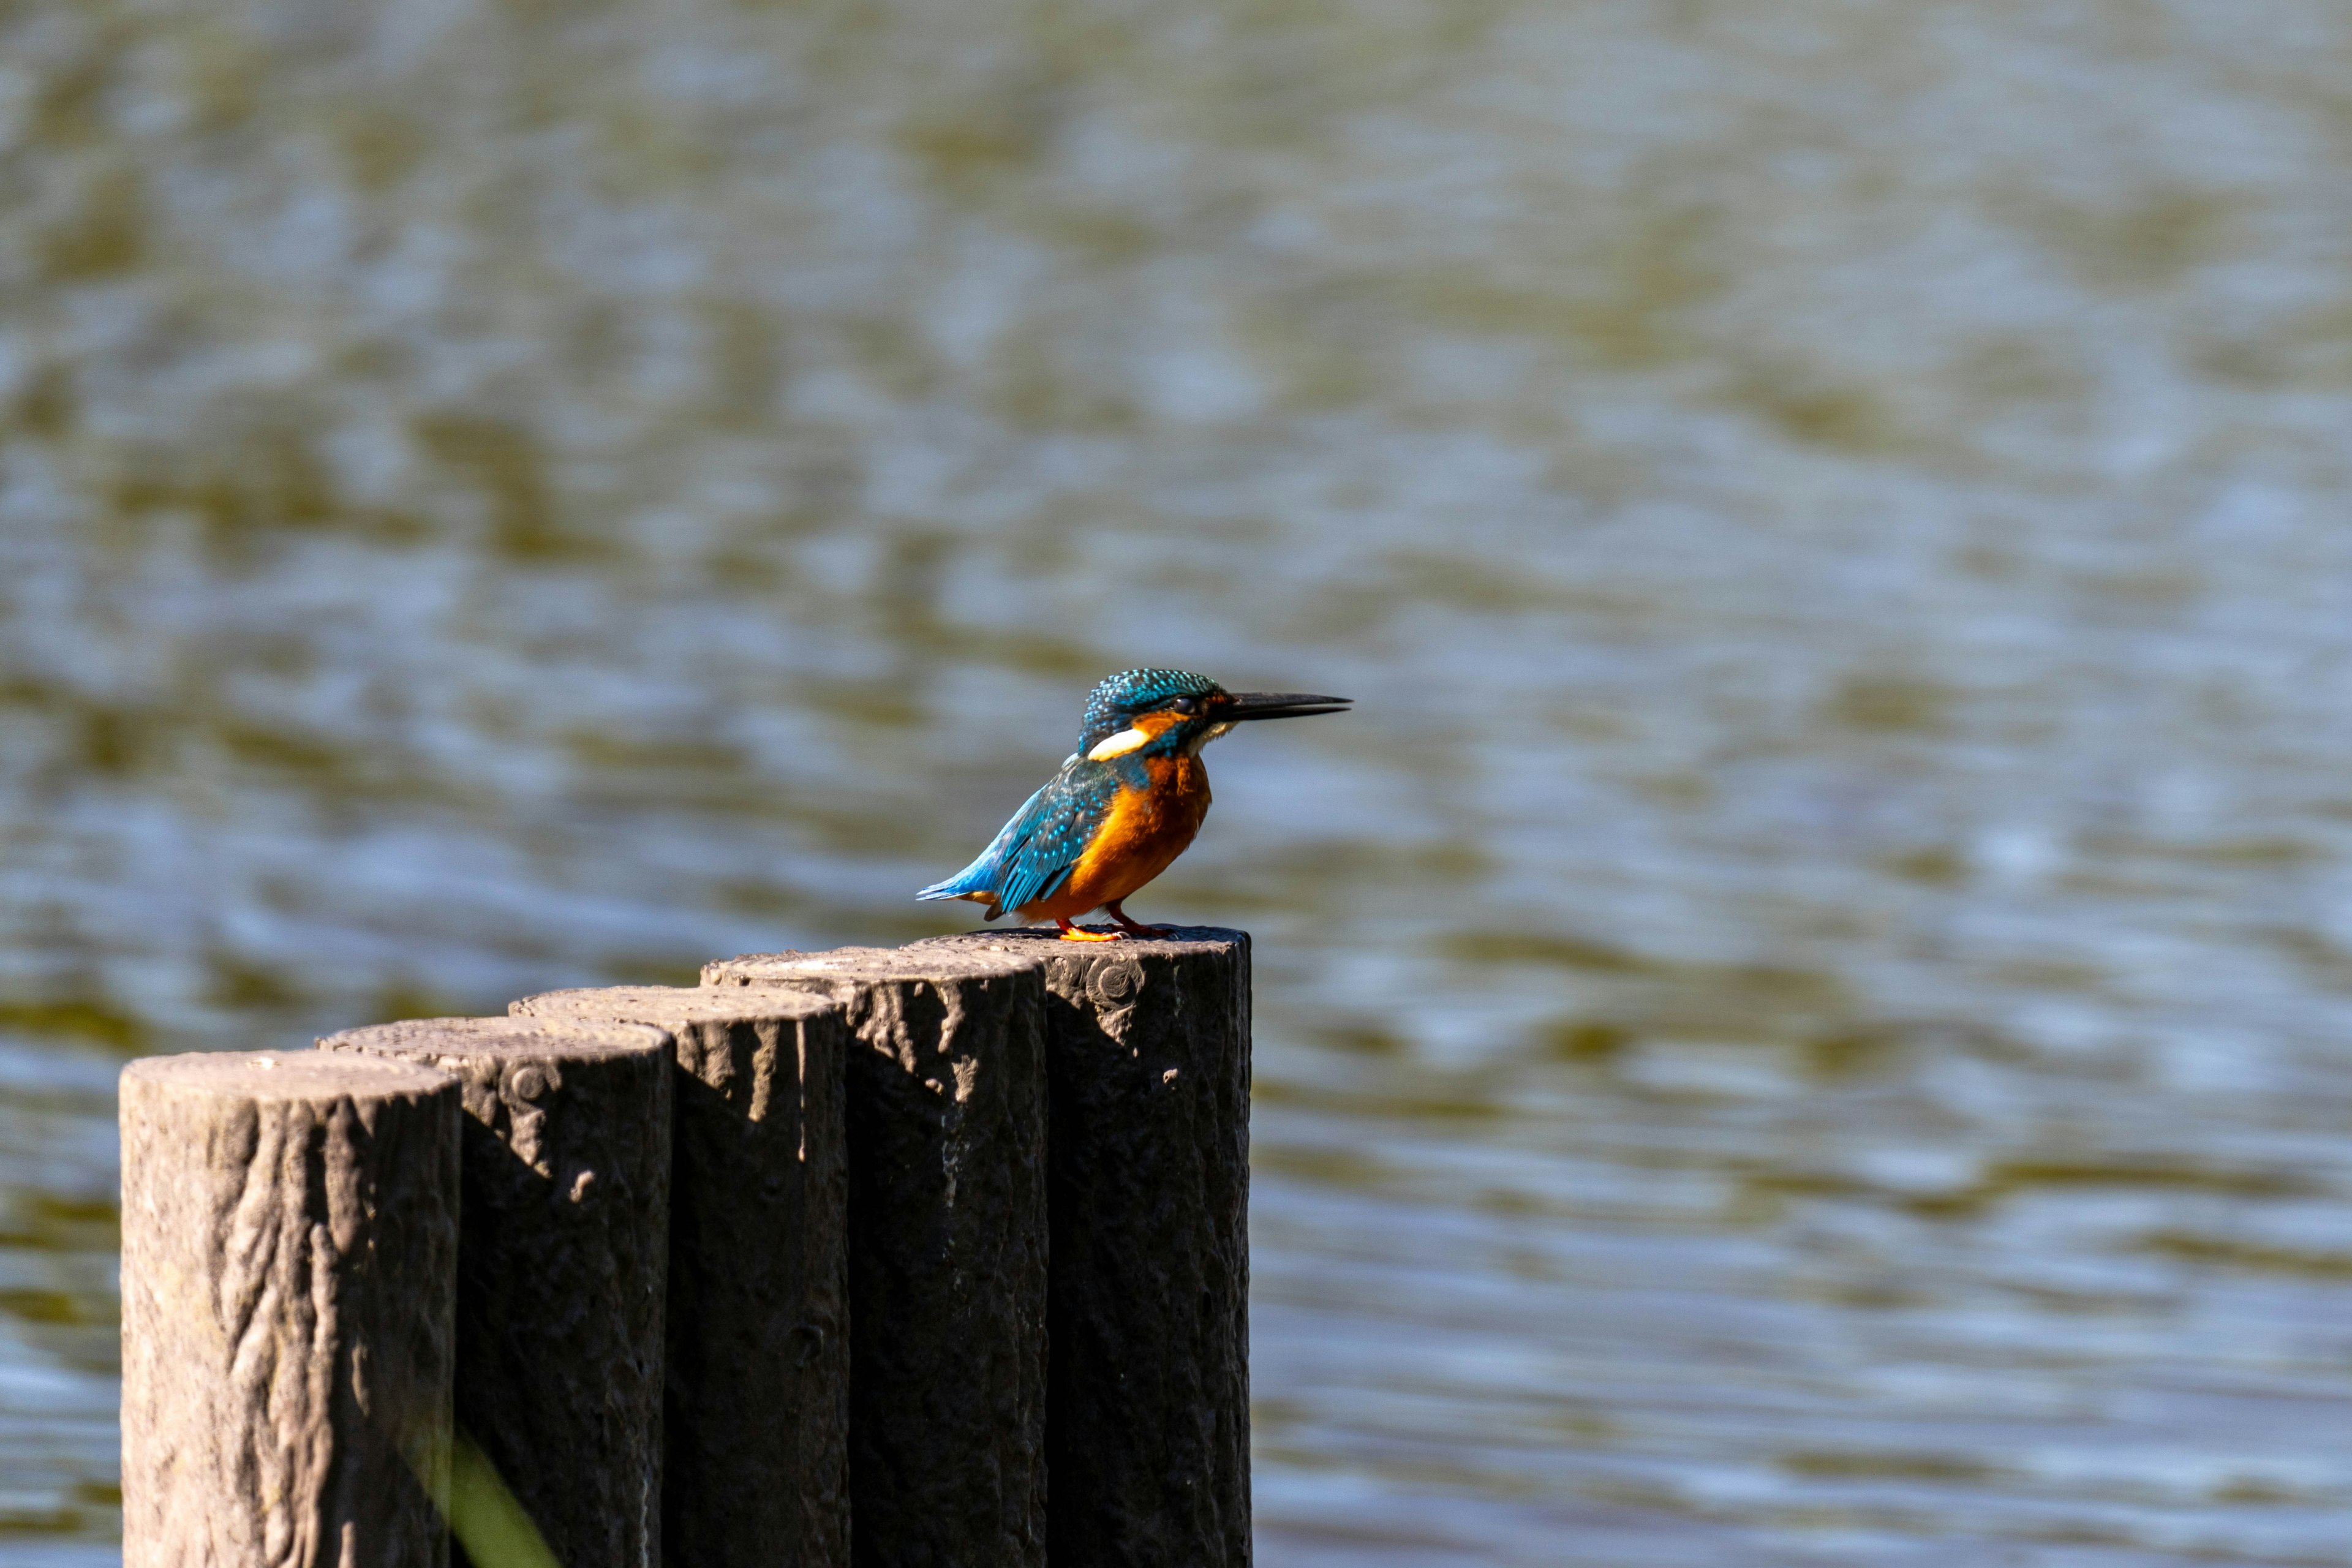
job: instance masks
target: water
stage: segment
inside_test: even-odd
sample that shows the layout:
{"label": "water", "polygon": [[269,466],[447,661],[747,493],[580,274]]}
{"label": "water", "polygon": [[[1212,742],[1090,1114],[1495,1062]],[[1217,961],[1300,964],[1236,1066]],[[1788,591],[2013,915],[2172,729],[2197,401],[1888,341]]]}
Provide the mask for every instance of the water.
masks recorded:
{"label": "water", "polygon": [[0,1563],[80,1568],[114,1537],[111,1074],[131,1052],[257,1044],[582,983],[687,980],[704,957],[949,930],[910,890],[959,866],[1069,747],[1087,685],[1137,662],[1360,699],[1356,715],[1241,733],[1210,753],[1220,798],[1202,840],[1136,912],[1249,925],[1260,942],[1255,1328],[1260,1559],[1266,1564],[2352,1564],[2352,534],[2343,525],[2352,415],[2352,16],[2325,0],[2104,0],[1961,6],[1831,0],[1333,0],[1181,6],[664,0],[160,5],[16,0],[0,21]]}

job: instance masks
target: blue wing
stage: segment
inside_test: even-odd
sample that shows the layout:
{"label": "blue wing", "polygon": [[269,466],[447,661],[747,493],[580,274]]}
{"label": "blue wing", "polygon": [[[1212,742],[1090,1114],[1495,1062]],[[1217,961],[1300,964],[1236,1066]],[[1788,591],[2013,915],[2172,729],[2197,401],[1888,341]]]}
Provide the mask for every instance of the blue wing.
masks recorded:
{"label": "blue wing", "polygon": [[991,915],[1019,908],[1051,895],[1066,880],[1108,813],[1119,785],[1112,768],[1075,757],[1057,775],[1030,797],[977,859],[952,879],[922,889],[918,898],[929,900],[965,898],[992,904]]}

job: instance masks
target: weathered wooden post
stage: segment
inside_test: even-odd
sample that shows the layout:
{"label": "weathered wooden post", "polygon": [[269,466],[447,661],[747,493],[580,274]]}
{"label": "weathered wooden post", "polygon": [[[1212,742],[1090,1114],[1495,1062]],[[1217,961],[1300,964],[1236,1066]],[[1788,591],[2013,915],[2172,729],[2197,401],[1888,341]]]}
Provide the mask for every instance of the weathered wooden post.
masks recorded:
{"label": "weathered wooden post", "polygon": [[1080,945],[1023,931],[932,939],[905,950],[908,961],[929,952],[1035,954],[1046,980],[1050,1248],[1047,1460],[1051,1481],[1049,1553],[1055,1563],[1094,1568],[1243,1568],[1251,1562],[1247,1322],[1247,1222],[1251,955],[1246,932],[1189,927],[1162,939]]}
{"label": "weathered wooden post", "polygon": [[408,1063],[269,1051],[148,1058],[121,1073],[124,1561],[128,1568],[275,1563],[354,1568],[434,1568],[447,1562],[441,1512],[448,1479],[461,1117],[457,1082],[446,1074]]}
{"label": "weathered wooden post", "polygon": [[698,989],[629,987],[528,997],[509,1019],[431,1019],[342,1033],[314,1052],[205,1056],[136,1063],[123,1076],[126,1560],[131,1568],[251,1560],[352,1568],[527,1562],[567,1567],[1035,1568],[1247,1568],[1249,1552],[1246,1216],[1250,1033],[1248,937],[1201,928],[1098,946],[1018,931],[714,963]]}
{"label": "weathered wooden post", "polygon": [[474,1443],[563,1568],[646,1568],[658,1560],[663,1328],[671,1132],[669,1037],[653,1026],[530,1019],[444,1018],[382,1025],[328,1037],[323,1050],[425,1062],[457,1078],[464,1109],[455,1408],[460,1443]]}
{"label": "weathered wooden post", "polygon": [[847,1451],[849,1354],[845,1305],[844,1070],[848,1037],[840,1006],[824,996],[780,988],[622,987],[549,993],[513,1003],[517,1017],[652,1024],[672,1036],[675,1061],[662,1516],[664,1560],[678,1568],[846,1568],[850,1536]]}
{"label": "weathered wooden post", "polygon": [[826,995],[843,1005],[855,1037],[846,1072],[849,1173],[850,1463],[854,1562],[861,1568],[1038,1568],[1045,1562],[1046,1484],[1045,1452],[1046,1245],[1042,977],[1035,959],[1002,952],[857,949],[737,958],[707,967],[705,987],[781,986]]}

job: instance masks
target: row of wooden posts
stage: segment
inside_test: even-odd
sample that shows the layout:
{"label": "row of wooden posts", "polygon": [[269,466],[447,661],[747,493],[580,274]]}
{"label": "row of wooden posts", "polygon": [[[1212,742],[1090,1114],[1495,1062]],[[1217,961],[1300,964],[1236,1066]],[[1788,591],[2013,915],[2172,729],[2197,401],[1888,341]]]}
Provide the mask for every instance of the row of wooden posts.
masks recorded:
{"label": "row of wooden posts", "polygon": [[697,987],[562,991],[515,1002],[508,1017],[399,1022],[329,1037],[314,1050],[201,1054],[136,1061],[122,1075],[125,1565],[199,1565],[530,1568],[1235,1568],[1250,1561],[1246,1333],[1250,948],[1243,932],[1193,928],[1166,940],[1076,945],[1020,931],[714,963]]}

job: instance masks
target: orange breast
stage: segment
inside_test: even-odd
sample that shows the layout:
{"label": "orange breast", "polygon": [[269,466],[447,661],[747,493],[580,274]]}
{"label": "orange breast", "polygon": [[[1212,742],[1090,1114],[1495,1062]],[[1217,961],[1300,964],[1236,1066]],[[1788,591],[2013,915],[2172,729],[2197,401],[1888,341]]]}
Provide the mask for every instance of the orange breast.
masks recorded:
{"label": "orange breast", "polygon": [[1149,788],[1122,790],[1066,882],[1052,896],[1016,911],[1029,919],[1066,919],[1133,894],[1161,873],[1193,841],[1212,801],[1205,769],[1197,757],[1149,759]]}

